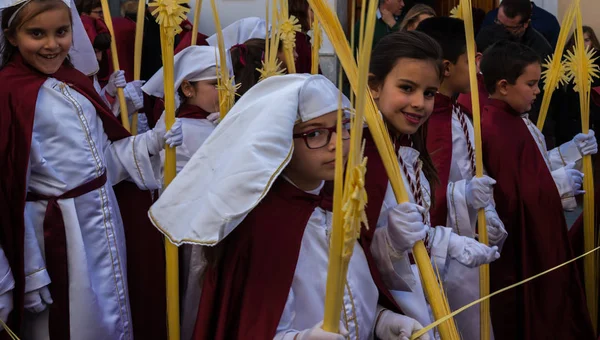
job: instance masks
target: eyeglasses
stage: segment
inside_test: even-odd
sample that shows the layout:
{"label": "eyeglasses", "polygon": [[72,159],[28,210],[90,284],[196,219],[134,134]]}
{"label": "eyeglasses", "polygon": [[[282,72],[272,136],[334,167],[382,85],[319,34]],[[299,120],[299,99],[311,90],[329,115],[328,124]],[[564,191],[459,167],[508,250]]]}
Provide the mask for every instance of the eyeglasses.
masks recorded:
{"label": "eyeglasses", "polygon": [[524,28],[525,23],[522,23],[515,26],[512,26],[506,25],[503,23],[497,18],[495,18],[494,23],[503,27],[507,30],[512,32],[516,32]]}
{"label": "eyeglasses", "polygon": [[[314,129],[301,133],[293,134],[293,139],[299,138],[303,138],[308,149],[318,149],[324,147],[330,143],[332,134],[336,132],[337,126],[334,126],[329,128],[320,128]],[[346,140],[350,139],[350,135],[349,131],[350,127],[350,119],[346,119],[342,121],[342,139]]]}

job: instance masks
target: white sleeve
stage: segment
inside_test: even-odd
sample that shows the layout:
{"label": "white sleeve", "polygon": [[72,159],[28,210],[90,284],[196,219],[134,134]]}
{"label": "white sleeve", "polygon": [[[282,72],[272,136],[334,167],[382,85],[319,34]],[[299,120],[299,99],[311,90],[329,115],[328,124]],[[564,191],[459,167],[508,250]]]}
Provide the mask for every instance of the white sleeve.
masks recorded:
{"label": "white sleeve", "polygon": [[477,211],[469,207],[466,198],[466,192],[467,182],[465,179],[455,182],[449,182],[447,188],[447,215],[446,226],[455,231],[458,235],[467,236],[473,238],[475,235],[473,228],[477,219]]}
{"label": "white sleeve", "polygon": [[291,288],[279,323],[277,328],[276,333],[274,340],[293,340],[300,331],[292,329],[292,327],[295,317],[295,299],[294,294]]}
{"label": "white sleeve", "polygon": [[388,240],[387,225],[378,226],[374,233],[371,245],[371,252],[384,283],[388,289],[400,291],[412,291],[412,287],[416,286],[416,278],[411,268],[407,252],[399,253],[395,251]]}
{"label": "white sleeve", "polygon": [[431,260],[433,268],[438,271],[442,280],[443,280],[446,270],[448,255],[448,248],[451,234],[453,229],[441,226],[434,227],[430,228],[429,235],[429,240],[430,240],[426,246],[427,246],[430,252]]}
{"label": "white sleeve", "polygon": [[564,168],[562,167],[550,172],[553,178],[556,185],[562,201],[563,209],[567,211],[572,211],[576,209],[577,203],[575,197],[573,193],[574,192],[571,181]]}
{"label": "white sleeve", "polygon": [[581,159],[582,155],[576,145],[573,141],[569,141],[553,149],[548,152],[548,156],[551,168],[551,170],[556,170],[565,166],[570,163],[575,163]]}

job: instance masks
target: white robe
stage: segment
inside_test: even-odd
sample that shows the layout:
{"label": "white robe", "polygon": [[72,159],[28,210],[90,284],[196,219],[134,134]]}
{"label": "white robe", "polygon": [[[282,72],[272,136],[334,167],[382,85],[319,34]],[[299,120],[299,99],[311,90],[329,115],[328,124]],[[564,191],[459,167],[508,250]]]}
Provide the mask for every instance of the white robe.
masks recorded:
{"label": "white robe", "polygon": [[[176,148],[176,171],[179,173],[198,149],[215,129],[215,125],[210,121],[206,119],[183,118],[179,118],[181,121],[183,136],[183,141],[182,145]],[[164,111],[163,114],[157,123],[157,125],[162,124],[164,125]],[[164,165],[164,149],[161,153],[162,162]]]}
{"label": "white robe", "polygon": [[[90,181],[106,172],[108,181],[103,187],[73,199],[58,200],[64,218],[68,254],[70,330],[72,339],[133,339],[127,287],[125,240],[120,212],[112,186],[123,180],[132,180],[142,189],[157,189],[161,183],[156,178],[159,168],[158,157],[149,158],[146,136],[142,135],[111,142],[104,132],[103,125],[92,104],[82,95],[56,79],[48,78],[40,88],[36,105],[27,180],[27,191],[50,196],[57,196]],[[47,201],[26,202],[25,211],[25,255],[26,293],[43,287],[50,283],[51,278],[45,269],[43,223]],[[25,313],[23,339],[48,339],[48,309],[39,314]]]}
{"label": "white robe", "polygon": [[571,181],[566,172],[564,167],[570,163],[576,163],[576,168],[581,171],[582,163],[577,163],[582,157],[582,155],[574,142],[570,141],[565,143],[560,146],[548,151],[543,134],[540,131],[535,124],[530,121],[527,114],[523,114],[521,117],[528,128],[542,155],[550,171],[562,200],[563,209],[567,211],[573,211],[577,206],[576,197],[573,195]]}
{"label": "white robe", "polygon": [[[389,183],[387,189],[371,247],[372,253],[375,258],[383,279],[400,307],[406,315],[415,319],[425,326],[431,324],[433,319],[426,301],[417,266],[409,263],[408,254],[397,254],[389,248],[386,233],[388,211],[398,204]],[[444,277],[447,270],[447,254],[449,241],[452,229],[438,226],[435,231],[435,235],[431,243],[431,254],[432,265],[439,270],[441,276]],[[410,175],[414,181],[415,172],[414,163],[422,164],[418,160],[419,152],[409,147],[400,147],[398,154],[403,160]],[[425,207],[428,215],[431,204],[431,196],[429,183],[421,170],[421,184]],[[410,186],[403,171],[401,171],[404,184],[407,189],[410,202],[415,203],[415,199],[411,191]]]}

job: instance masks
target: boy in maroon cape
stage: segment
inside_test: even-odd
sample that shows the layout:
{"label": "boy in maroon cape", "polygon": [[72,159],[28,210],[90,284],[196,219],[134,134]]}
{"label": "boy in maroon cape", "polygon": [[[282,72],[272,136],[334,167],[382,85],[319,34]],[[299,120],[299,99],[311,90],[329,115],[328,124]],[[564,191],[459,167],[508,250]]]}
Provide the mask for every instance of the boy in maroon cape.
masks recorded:
{"label": "boy in maroon cape", "polygon": [[[491,96],[482,116],[482,135],[484,164],[490,176],[496,179],[494,194],[497,211],[509,234],[503,248],[502,257],[491,265],[491,290],[495,291],[544,271],[572,259],[573,254],[569,243],[560,195],[541,148],[529,128],[530,122],[525,115],[540,92],[538,85],[541,73],[540,60],[536,53],[526,46],[509,42],[499,42],[485,52],[481,65],[486,87]],[[586,305],[584,293],[576,265],[572,264],[504,293],[500,299],[491,299],[491,314],[497,339],[595,339]]]}
{"label": "boy in maroon cape", "polygon": [[[491,197],[495,181],[486,175],[481,178],[475,177],[475,145],[473,124],[462,106],[458,105],[453,98],[460,93],[470,94],[469,66],[466,48],[466,36],[463,21],[455,18],[439,17],[426,19],[419,24],[417,30],[430,36],[441,45],[443,53],[443,78],[435,100],[433,112],[428,121],[427,147],[437,171],[440,183],[436,187],[434,195],[435,201],[431,211],[432,224],[450,226],[456,234],[473,238],[477,235],[477,213],[479,209],[485,209],[487,228],[490,240],[490,245],[501,246],[507,234],[495,210]],[[455,310],[479,298],[479,268],[467,268],[455,260],[450,260],[448,271],[444,284],[450,307]],[[480,339],[479,309],[472,308],[456,316],[457,327],[464,339]],[[483,192],[487,200],[481,200]]]}

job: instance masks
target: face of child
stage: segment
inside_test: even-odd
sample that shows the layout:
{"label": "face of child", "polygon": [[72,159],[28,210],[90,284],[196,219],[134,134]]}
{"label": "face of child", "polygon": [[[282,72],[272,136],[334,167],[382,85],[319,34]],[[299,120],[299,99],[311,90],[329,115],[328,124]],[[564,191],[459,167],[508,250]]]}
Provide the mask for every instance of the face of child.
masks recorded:
{"label": "face of child", "polygon": [[586,47],[587,48],[592,49],[594,47],[593,44],[592,40],[589,34],[589,33],[584,32],[583,36],[584,38],[584,44]]}
{"label": "face of child", "polygon": [[[63,63],[69,52],[72,42],[72,35],[70,13],[68,7],[64,6],[64,8],[51,9],[43,12],[32,18],[19,27],[13,36],[7,38],[12,45],[18,48],[20,53],[25,61],[30,65],[42,73],[50,75],[55,73]],[[31,3],[25,6],[35,6],[35,3]],[[22,11],[29,10],[25,7]],[[25,12],[19,15],[27,15]]]}
{"label": "face of child", "polygon": [[469,67],[468,58],[466,52],[465,54],[460,55],[455,64],[450,62],[445,62],[445,75],[444,82],[448,82],[454,93],[470,93],[470,86]]}
{"label": "face of child", "polygon": [[[287,70],[288,69],[287,62],[283,48],[277,53],[277,58],[280,62],[281,60],[281,68],[286,70],[286,74],[287,73],[289,73]],[[293,53],[294,59],[295,64],[298,58],[298,55],[295,49]]]}
{"label": "face of child", "polygon": [[217,87],[217,79],[212,80],[204,80],[196,82],[193,85],[188,82],[182,84],[183,92],[187,99],[185,103],[197,106],[208,113],[219,112],[219,97]]}
{"label": "face of child", "polygon": [[397,61],[395,66],[380,85],[375,88],[371,87],[371,91],[379,109],[388,123],[396,132],[409,135],[415,133],[431,114],[434,106],[434,98],[440,84],[439,76],[436,67],[432,61],[403,58]]}
{"label": "face of child", "polygon": [[541,92],[538,86],[541,75],[541,67],[539,63],[534,63],[529,65],[525,68],[523,73],[516,81],[514,85],[508,84],[509,83],[504,84],[505,80],[499,82],[502,83],[499,88],[504,97],[506,102],[515,110],[520,113],[525,113],[531,110],[533,104],[537,96]]}
{"label": "face of child", "polygon": [[[335,176],[335,166],[336,140],[337,136],[335,132],[331,132],[329,142],[325,143],[328,132],[320,129],[337,127],[337,112],[332,112],[319,117],[296,125],[293,132],[296,136],[303,133],[303,137],[294,138],[294,149],[292,158],[283,173],[290,178],[295,185],[304,190],[312,190],[318,187],[322,181],[333,180]],[[345,165],[349,148],[349,131],[343,127],[343,146],[343,160]],[[324,144],[321,148],[317,146]]]}

